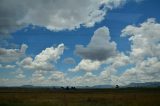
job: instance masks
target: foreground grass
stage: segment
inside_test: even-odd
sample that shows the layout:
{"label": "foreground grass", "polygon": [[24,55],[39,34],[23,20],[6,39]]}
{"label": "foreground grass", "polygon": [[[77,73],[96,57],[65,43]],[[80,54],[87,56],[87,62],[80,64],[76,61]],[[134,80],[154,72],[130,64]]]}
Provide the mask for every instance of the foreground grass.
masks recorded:
{"label": "foreground grass", "polygon": [[0,106],[160,106],[160,89],[113,89],[85,90],[79,90],[69,91],[61,90],[41,89],[19,89],[15,88],[17,89],[0,89]]}

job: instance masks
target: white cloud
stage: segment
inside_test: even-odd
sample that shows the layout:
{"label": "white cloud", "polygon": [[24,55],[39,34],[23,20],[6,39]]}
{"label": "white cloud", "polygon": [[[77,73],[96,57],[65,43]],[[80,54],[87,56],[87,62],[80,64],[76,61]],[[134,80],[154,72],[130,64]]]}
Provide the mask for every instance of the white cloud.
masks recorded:
{"label": "white cloud", "polygon": [[75,72],[83,70],[81,71],[84,71],[89,72],[95,70],[96,70],[100,67],[101,63],[102,62],[96,61],[94,61],[86,59],[82,59],[78,65],[74,68],[73,69],[69,69],[69,71]]}
{"label": "white cloud", "polygon": [[100,28],[95,31],[93,36],[92,37],[90,42],[87,46],[87,47],[82,46],[84,45],[76,45],[76,51],[75,49],[76,54],[80,55],[82,58],[87,59],[94,60],[103,61],[111,57],[116,55],[116,43],[112,41],[109,40],[111,40],[109,30],[107,27],[102,27]]}
{"label": "white cloud", "polygon": [[[13,32],[27,25],[31,24],[39,26],[45,27],[48,29],[56,31],[68,29],[68,30],[72,30],[81,26],[84,26],[89,27],[94,26],[95,23],[101,22],[106,14],[106,12],[110,9],[116,8],[120,6],[129,0],[66,0],[37,0],[16,0],[12,1],[8,0],[1,0],[0,3],[0,31],[0,35],[10,34],[10,32]],[[103,9],[100,9],[101,5],[105,5]]]}
{"label": "white cloud", "polygon": [[36,56],[34,61],[36,62],[51,61],[55,62],[59,59],[61,54],[63,54],[64,48],[64,44],[60,44],[60,46],[59,44],[57,48],[52,47],[48,48],[47,48],[41,52],[41,53]]}
{"label": "white cloud", "polygon": [[160,31],[160,24],[158,23],[156,23],[155,19],[151,18],[149,19],[145,22],[141,24],[141,25],[137,27],[137,26],[130,25],[126,27],[126,28],[122,30],[122,36],[129,36],[129,40],[130,40],[132,44],[131,46],[131,50],[130,55],[134,57],[132,58],[138,59],[142,59],[142,60],[147,57],[155,57],[160,58],[160,33],[159,35]]}
{"label": "white cloud", "polygon": [[52,63],[56,62],[60,57],[63,53],[65,46],[64,48],[64,44],[59,44],[57,48],[52,47],[48,48],[47,48],[37,55],[36,55],[34,59],[30,58],[32,57],[27,57],[20,62],[20,64],[23,68],[27,68],[35,70],[42,70],[47,71],[54,70],[54,65]]}

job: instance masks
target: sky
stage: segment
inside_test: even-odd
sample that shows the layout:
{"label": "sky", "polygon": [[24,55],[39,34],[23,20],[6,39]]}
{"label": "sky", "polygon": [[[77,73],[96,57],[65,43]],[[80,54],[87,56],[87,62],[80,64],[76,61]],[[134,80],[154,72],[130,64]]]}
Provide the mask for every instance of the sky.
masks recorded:
{"label": "sky", "polygon": [[19,86],[24,85],[47,86],[79,86],[108,85],[126,85],[130,83],[157,82],[160,82],[160,17],[159,10],[160,0],[11,0],[0,0],[0,86]]}

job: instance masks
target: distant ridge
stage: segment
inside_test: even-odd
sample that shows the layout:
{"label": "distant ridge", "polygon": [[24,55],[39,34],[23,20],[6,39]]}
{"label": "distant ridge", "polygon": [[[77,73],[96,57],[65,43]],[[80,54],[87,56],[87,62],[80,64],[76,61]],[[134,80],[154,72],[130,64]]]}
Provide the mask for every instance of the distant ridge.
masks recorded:
{"label": "distant ridge", "polygon": [[[160,82],[147,82],[143,83],[131,83],[125,86],[118,86],[121,88],[126,88],[131,87],[135,88],[139,87],[140,89],[140,87],[149,88],[160,87]],[[75,86],[76,88],[85,89],[93,89],[91,88],[96,89],[111,88],[115,88],[117,86],[115,85],[95,85],[93,86]],[[26,88],[58,88],[56,89],[61,88],[63,87],[64,88],[68,86],[39,86],[27,85],[23,85],[19,87]],[[71,87],[73,86],[69,86],[67,87]]]}
{"label": "distant ridge", "polygon": [[[125,86],[120,86],[120,88],[134,87],[132,88],[136,87],[134,88],[139,87],[152,88],[155,87],[160,87],[160,82],[146,82],[144,83],[131,83]],[[115,85],[94,85],[96,86],[92,86],[91,88],[115,88]]]}
{"label": "distant ridge", "polygon": [[94,85],[96,86],[92,86],[92,88],[113,88],[115,86],[111,85]]}
{"label": "distant ridge", "polygon": [[131,83],[125,87],[160,87],[160,82],[147,82],[143,83]]}
{"label": "distant ridge", "polygon": [[23,85],[20,87],[27,88],[33,88],[35,86],[31,85]]}

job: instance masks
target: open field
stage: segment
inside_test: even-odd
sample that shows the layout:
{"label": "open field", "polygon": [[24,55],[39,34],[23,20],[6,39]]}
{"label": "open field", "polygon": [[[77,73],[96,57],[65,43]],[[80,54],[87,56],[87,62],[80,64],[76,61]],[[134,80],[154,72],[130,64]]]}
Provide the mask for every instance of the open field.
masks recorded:
{"label": "open field", "polygon": [[62,90],[44,89],[40,89],[36,88],[32,89],[16,88],[7,88],[9,89],[4,88],[0,88],[0,106],[160,106],[160,90],[159,88],[151,89],[93,89],[83,90],[85,89],[77,90]]}

